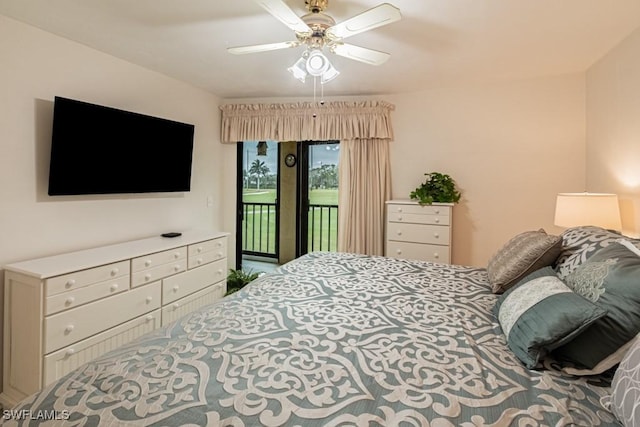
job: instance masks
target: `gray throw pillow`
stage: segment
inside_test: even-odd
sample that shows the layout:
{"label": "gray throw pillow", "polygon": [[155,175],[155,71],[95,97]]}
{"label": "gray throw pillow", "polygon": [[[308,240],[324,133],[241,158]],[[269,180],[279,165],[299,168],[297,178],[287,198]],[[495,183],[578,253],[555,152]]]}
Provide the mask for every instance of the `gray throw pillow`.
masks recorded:
{"label": "gray throw pillow", "polygon": [[534,368],[542,357],[555,348],[571,340],[592,323],[604,315],[605,311],[574,292],[559,279],[551,267],[546,267],[530,274],[520,282],[500,296],[493,310],[493,314],[497,317],[505,335],[510,349],[527,368]]}
{"label": "gray throw pillow", "polygon": [[[620,243],[615,242],[599,250],[565,278],[567,285],[593,302],[608,313],[599,319],[572,341],[556,349],[552,355],[561,362],[567,362],[579,368],[584,368],[582,374],[598,374],[620,362],[625,352],[619,350],[640,332],[640,257]],[[603,366],[602,361],[608,361]]]}
{"label": "gray throw pillow", "polygon": [[528,231],[517,235],[509,240],[489,261],[487,268],[488,278],[494,293],[502,293],[530,273],[544,267],[553,265],[560,251],[562,240],[560,236],[548,235],[543,229],[536,231]]}
{"label": "gray throw pillow", "polygon": [[600,249],[610,244],[623,237],[621,234],[600,227],[592,226],[581,226],[566,229],[561,235],[562,243],[560,252],[555,263],[554,268],[561,279],[563,279],[596,252]]}

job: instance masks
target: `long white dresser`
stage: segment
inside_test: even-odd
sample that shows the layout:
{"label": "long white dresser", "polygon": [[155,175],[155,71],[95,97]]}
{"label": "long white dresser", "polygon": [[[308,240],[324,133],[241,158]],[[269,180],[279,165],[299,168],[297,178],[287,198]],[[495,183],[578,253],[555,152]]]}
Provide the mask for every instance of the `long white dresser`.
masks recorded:
{"label": "long white dresser", "polygon": [[452,203],[434,203],[430,205],[422,205],[410,200],[392,200],[386,202],[387,206],[386,219],[386,241],[385,254],[390,257],[422,260],[447,264],[451,262]]}
{"label": "long white dresser", "polygon": [[161,326],[165,325],[198,308],[222,298],[226,291],[227,261],[227,233],[193,231],[174,238],[154,237],[5,265],[4,362],[3,392],[0,396],[0,404],[9,407],[86,362]]}

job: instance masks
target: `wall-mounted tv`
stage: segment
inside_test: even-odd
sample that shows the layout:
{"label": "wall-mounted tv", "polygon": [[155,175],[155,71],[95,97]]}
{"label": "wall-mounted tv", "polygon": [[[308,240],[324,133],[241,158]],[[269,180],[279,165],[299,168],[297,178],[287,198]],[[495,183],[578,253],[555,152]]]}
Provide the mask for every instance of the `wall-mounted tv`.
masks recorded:
{"label": "wall-mounted tv", "polygon": [[163,192],[185,192],[190,190],[194,129],[193,125],[55,96],[54,108],[48,195],[62,195],[113,194]]}

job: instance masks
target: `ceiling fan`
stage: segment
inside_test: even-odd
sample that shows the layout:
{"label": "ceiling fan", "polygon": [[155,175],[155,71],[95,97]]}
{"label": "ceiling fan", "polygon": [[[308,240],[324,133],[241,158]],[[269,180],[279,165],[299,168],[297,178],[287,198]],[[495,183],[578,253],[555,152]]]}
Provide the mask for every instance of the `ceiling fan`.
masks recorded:
{"label": "ceiling fan", "polygon": [[[228,52],[236,55],[269,51],[303,46],[307,48],[301,59],[289,69],[296,77],[303,81],[307,73],[316,76],[323,76],[323,83],[338,75],[322,52],[325,47],[332,53],[344,57],[372,65],[379,65],[385,62],[390,57],[389,53],[362,47],[342,42],[345,38],[395,22],[401,19],[400,9],[388,3],[384,3],[337,24],[333,18],[324,12],[328,5],[328,0],[305,0],[306,7],[309,12],[300,17],[282,0],[253,0],[288,27],[295,32],[296,40],[276,43],[253,45],[228,48]],[[297,69],[303,66],[301,61],[307,65],[301,73],[305,73],[296,75]],[[331,68],[335,73],[330,72]]]}

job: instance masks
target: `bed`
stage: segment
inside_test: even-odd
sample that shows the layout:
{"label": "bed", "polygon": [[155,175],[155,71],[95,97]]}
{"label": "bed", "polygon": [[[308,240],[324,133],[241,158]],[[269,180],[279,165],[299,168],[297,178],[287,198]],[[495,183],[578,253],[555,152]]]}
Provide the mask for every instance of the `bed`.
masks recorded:
{"label": "bed", "polygon": [[[58,420],[49,423],[84,426],[112,425],[195,426],[516,426],[621,426],[607,406],[613,371],[587,376],[566,374],[553,358],[543,358],[534,369],[528,369],[509,347],[494,308],[502,296],[492,292],[486,269],[343,253],[311,253],[257,279],[242,290],[81,367],[20,403],[13,411],[27,411],[31,418],[53,413]],[[13,417],[6,425],[38,425],[38,421],[20,421]]]}

